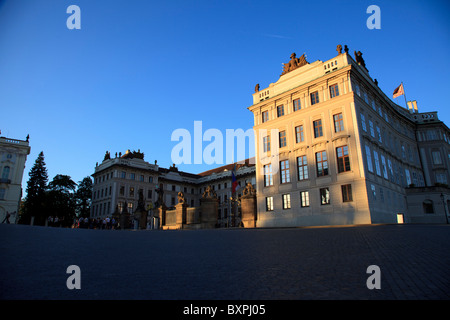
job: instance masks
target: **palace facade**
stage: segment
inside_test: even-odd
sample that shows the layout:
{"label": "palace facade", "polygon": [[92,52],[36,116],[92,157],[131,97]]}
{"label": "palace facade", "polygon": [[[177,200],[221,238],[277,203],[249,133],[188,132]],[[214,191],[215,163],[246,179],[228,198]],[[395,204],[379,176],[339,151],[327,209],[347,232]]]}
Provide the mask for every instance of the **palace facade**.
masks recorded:
{"label": "palace facade", "polygon": [[278,80],[261,91],[258,83],[253,94],[253,103],[248,109],[253,112],[256,148],[257,227],[363,224],[409,222],[447,222],[447,201],[450,195],[448,187],[450,152],[449,142],[450,132],[448,127],[438,119],[437,112],[419,113],[416,102],[410,104],[409,110],[394,103],[380,89],[376,80],[372,79],[360,52],[355,52],[355,59],[338,45],[338,55],[326,61],[307,62],[304,56],[297,58],[294,53]]}

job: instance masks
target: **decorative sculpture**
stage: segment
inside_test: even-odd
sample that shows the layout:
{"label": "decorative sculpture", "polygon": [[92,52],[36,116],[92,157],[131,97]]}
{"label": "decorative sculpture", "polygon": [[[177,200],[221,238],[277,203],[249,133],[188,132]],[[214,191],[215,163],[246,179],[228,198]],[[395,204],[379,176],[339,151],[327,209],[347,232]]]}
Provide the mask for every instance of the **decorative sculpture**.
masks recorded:
{"label": "decorative sculpture", "polygon": [[255,89],[255,94],[257,91],[258,93],[260,89],[260,85],[258,84],[256,84]]}
{"label": "decorative sculpture", "polygon": [[245,189],[243,191],[243,195],[244,197],[248,197],[256,195],[256,191],[253,186],[249,181],[246,185]]}
{"label": "decorative sculpture", "polygon": [[217,196],[216,192],[213,190],[211,186],[207,186],[205,190],[202,195],[202,198],[216,198]]}
{"label": "decorative sculpture", "polygon": [[185,202],[185,200],[184,193],[180,191],[177,196],[178,196],[178,203],[180,204],[184,204]]}
{"label": "decorative sculpture", "polygon": [[337,50],[338,54],[342,54],[342,45],[338,44],[340,45],[337,45],[336,52]]}
{"label": "decorative sculpture", "polygon": [[362,65],[365,69],[366,65],[365,67],[365,62],[363,58],[362,59],[362,54],[359,50],[358,52],[354,51],[355,57],[356,62],[360,65]]}
{"label": "decorative sculpture", "polygon": [[344,47],[344,52],[347,53],[348,53],[349,49],[346,44]]}
{"label": "decorative sculpture", "polygon": [[287,64],[283,64],[283,72],[281,75],[281,76],[288,73],[289,72],[294,70],[307,64],[309,64],[306,60],[305,54],[303,54],[300,58],[296,58],[296,54],[294,53],[292,53],[290,57],[291,59]]}

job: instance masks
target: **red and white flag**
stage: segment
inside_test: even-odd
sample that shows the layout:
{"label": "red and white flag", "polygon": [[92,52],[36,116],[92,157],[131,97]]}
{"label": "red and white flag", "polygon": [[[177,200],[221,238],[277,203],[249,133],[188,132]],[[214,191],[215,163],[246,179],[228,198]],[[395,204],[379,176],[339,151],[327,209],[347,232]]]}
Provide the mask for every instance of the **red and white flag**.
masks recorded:
{"label": "red and white flag", "polygon": [[396,98],[402,95],[404,95],[404,91],[403,84],[402,84],[394,90],[393,94],[393,98]]}

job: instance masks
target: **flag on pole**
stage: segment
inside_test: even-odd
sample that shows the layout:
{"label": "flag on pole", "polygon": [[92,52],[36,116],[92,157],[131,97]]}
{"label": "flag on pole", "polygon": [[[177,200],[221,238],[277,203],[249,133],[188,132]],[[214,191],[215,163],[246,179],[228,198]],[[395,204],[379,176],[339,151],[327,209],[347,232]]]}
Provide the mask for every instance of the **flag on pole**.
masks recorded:
{"label": "flag on pole", "polygon": [[396,98],[402,95],[404,95],[404,91],[403,84],[402,82],[401,85],[396,88],[393,93],[393,98]]}
{"label": "flag on pole", "polygon": [[236,165],[235,163],[234,168],[232,172],[232,193],[237,192],[235,191],[239,188],[238,183],[236,177]]}

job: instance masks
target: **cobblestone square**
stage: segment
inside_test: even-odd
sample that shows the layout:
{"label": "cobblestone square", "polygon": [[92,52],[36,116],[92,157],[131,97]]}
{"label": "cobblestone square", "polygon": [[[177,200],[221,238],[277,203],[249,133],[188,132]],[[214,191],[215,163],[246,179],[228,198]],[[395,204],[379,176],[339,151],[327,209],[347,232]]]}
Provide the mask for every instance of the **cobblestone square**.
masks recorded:
{"label": "cobblestone square", "polygon": [[[1,299],[76,299],[221,300],[258,300],[385,299],[389,300],[420,299],[450,299],[450,225],[381,225],[342,227],[268,229],[230,229],[159,231],[125,231],[70,229],[1,224],[0,229],[0,290]],[[69,276],[66,271],[71,264],[80,267],[81,290],[69,290],[65,284]],[[365,284],[370,275],[366,271],[371,264],[380,267],[381,289],[369,290]]]}

